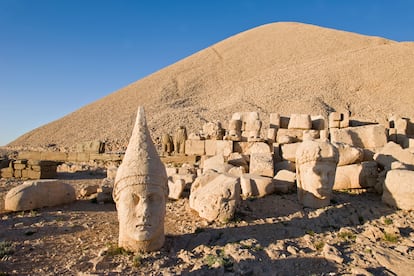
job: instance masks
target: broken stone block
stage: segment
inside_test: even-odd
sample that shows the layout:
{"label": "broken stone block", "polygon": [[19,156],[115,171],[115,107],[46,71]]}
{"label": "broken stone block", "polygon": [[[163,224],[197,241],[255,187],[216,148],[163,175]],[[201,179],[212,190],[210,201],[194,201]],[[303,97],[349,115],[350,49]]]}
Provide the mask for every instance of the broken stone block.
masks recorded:
{"label": "broken stone block", "polygon": [[335,182],[333,188],[333,190],[360,189],[363,188],[373,188],[376,186],[378,175],[378,169],[376,161],[367,161],[359,164],[346,165],[337,167],[335,177]]}
{"label": "broken stone block", "polygon": [[75,201],[76,199],[75,189],[70,185],[57,180],[39,180],[35,181],[25,181],[23,184],[11,189],[7,194],[5,198],[5,210],[18,211],[31,210],[44,207],[49,207],[69,203]]}
{"label": "broken stone block", "polygon": [[363,126],[353,127],[342,129],[330,129],[331,141],[332,143],[336,143],[340,142],[348,144],[356,147],[375,150],[375,149],[382,148],[387,142],[386,130],[384,126],[376,124],[378,125],[367,125]]}
{"label": "broken stone block", "polygon": [[289,122],[288,129],[300,129],[307,130],[312,128],[312,123],[311,118],[309,114],[291,114]]}
{"label": "broken stone block", "polygon": [[301,139],[306,140],[312,140],[319,139],[320,137],[320,132],[319,130],[315,130],[311,129],[312,130],[304,130],[303,133],[303,138]]}
{"label": "broken stone block", "polygon": [[287,143],[290,143],[299,142],[303,140],[303,130],[299,129],[282,129],[282,128],[278,130],[277,134],[276,141],[281,144],[285,144],[287,139],[291,140]]}
{"label": "broken stone block", "polygon": [[205,153],[207,156],[222,155],[226,157],[230,155],[233,151],[233,141],[229,140],[205,140]]}
{"label": "broken stone block", "polygon": [[184,180],[182,179],[178,179],[175,181],[168,181],[169,193],[168,197],[172,199],[178,200],[181,196],[186,186],[186,184]]}
{"label": "broken stone block", "polygon": [[[189,202],[191,208],[198,212],[199,216],[211,222],[218,220],[222,222],[226,222],[233,218],[235,212],[240,203],[240,191],[241,193],[239,178],[228,174],[219,174],[209,181],[204,181],[194,182],[191,190]],[[206,178],[210,178],[215,175],[212,174]]]}
{"label": "broken stone block", "polygon": [[279,170],[276,174],[273,180],[275,191],[276,193],[280,193],[284,194],[289,193],[289,192],[294,190],[296,186],[296,173],[289,170]]}
{"label": "broken stone block", "polygon": [[383,193],[382,197],[382,201],[389,205],[405,210],[414,210],[414,184],[414,171],[406,170],[392,170],[387,173],[385,181]]}
{"label": "broken stone block", "polygon": [[240,154],[241,153],[236,152],[229,155],[227,162],[229,164],[236,167],[242,167],[246,170],[244,171],[248,171],[249,166],[248,159],[249,161],[248,156]]}
{"label": "broken stone block", "polygon": [[242,196],[245,199],[251,197],[261,197],[274,193],[275,189],[272,179],[273,178],[258,175],[254,174],[243,174],[240,179],[240,183]]}
{"label": "broken stone block", "polygon": [[340,143],[333,143],[334,146],[338,149],[339,155],[339,159],[338,166],[342,166],[351,164],[356,163],[361,163],[363,159],[364,153],[363,149],[349,145],[350,144]]}
{"label": "broken stone block", "polygon": [[414,154],[408,149],[402,149],[401,146],[393,142],[388,142],[379,152],[374,155],[374,160],[381,165],[384,169],[390,169],[393,162],[398,161],[406,165],[411,169],[414,169]]}
{"label": "broken stone block", "polygon": [[273,157],[272,153],[252,153],[250,156],[250,162],[249,171],[251,174],[255,174],[264,176],[273,177],[274,175],[274,168]]}
{"label": "broken stone block", "polygon": [[203,140],[186,140],[185,143],[185,154],[190,155],[204,155],[205,153],[205,141]]}
{"label": "broken stone block", "polygon": [[168,177],[173,176],[171,175],[177,174],[177,168],[175,167],[166,167],[166,172]]}
{"label": "broken stone block", "polygon": [[270,128],[276,129],[276,130],[280,128],[280,114],[278,113],[270,113]]}
{"label": "broken stone block", "polygon": [[292,161],[290,162],[295,162],[296,155],[296,151],[301,144],[300,142],[298,143],[287,144],[281,145],[282,158],[285,160]]}

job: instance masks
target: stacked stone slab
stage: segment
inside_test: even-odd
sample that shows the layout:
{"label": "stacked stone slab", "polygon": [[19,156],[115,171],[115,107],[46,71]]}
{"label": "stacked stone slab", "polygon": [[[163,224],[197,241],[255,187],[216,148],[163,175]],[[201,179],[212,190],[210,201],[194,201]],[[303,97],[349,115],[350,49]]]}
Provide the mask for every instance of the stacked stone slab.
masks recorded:
{"label": "stacked stone slab", "polygon": [[414,123],[408,118],[404,118],[400,116],[396,115],[391,115],[388,119],[388,132],[389,140],[399,144],[402,148],[414,148]]}
{"label": "stacked stone slab", "polygon": [[54,161],[47,161],[29,160],[24,159],[20,160],[11,160],[8,167],[1,169],[0,173],[2,178],[8,178],[15,177],[13,178],[32,179],[45,179],[56,178],[57,172],[57,167],[59,163]]}

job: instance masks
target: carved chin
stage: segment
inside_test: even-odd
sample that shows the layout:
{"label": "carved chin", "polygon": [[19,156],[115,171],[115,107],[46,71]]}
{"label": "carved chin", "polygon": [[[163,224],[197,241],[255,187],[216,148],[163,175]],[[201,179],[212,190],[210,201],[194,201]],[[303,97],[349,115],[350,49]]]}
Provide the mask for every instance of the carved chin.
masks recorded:
{"label": "carved chin", "polygon": [[315,197],[323,200],[329,197],[330,196],[330,192],[329,190],[321,189],[317,189],[319,190],[315,193],[314,194]]}

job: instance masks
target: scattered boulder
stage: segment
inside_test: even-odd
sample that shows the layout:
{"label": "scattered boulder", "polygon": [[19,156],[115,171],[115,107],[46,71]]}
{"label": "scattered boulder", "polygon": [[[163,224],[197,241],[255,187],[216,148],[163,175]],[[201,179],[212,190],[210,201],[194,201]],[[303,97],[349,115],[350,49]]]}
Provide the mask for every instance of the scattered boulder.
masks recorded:
{"label": "scattered boulder", "polygon": [[44,207],[48,207],[70,203],[76,200],[76,193],[74,188],[70,185],[57,180],[37,180],[33,181],[25,181],[23,184],[11,189],[7,194],[5,198],[5,210],[18,211],[31,210]]}
{"label": "scattered boulder", "polygon": [[382,197],[382,201],[389,205],[402,209],[407,210],[414,210],[414,184],[414,171],[406,170],[390,170],[386,176]]}

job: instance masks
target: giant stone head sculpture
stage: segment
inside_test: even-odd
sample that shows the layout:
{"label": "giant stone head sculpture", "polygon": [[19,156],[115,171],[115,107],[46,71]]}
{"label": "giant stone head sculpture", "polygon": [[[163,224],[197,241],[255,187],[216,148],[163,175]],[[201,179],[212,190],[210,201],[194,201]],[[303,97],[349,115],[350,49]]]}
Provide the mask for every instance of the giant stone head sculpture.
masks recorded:
{"label": "giant stone head sculpture", "polygon": [[313,140],[305,140],[299,147],[296,152],[296,167],[297,177],[298,199],[304,206],[312,208],[318,208],[328,206],[332,195],[332,189],[334,184],[336,168],[338,162],[339,156],[337,148],[332,145],[329,141]]}
{"label": "giant stone head sculpture", "polygon": [[113,195],[118,213],[119,227],[119,246],[132,251],[152,251],[157,250],[162,247],[165,239],[164,230],[164,221],[166,205],[166,199],[168,195],[167,174],[164,166],[159,157],[151,138],[147,127],[143,108],[139,106],[135,125],[124,158],[118,170],[115,180]]}

